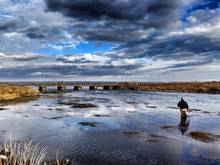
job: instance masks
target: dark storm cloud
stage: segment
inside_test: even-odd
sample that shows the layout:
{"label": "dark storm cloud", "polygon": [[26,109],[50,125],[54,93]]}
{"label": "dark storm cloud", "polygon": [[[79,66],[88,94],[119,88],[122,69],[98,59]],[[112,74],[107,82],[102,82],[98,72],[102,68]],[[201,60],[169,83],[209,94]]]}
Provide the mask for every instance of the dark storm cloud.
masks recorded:
{"label": "dark storm cloud", "polygon": [[119,42],[126,42],[130,40],[132,40],[139,39],[141,36],[141,34],[132,30],[124,30],[116,29],[98,28],[96,31],[89,29],[80,30],[76,33],[78,34],[84,38],[86,40],[95,40],[102,41]]}
{"label": "dark storm cloud", "polygon": [[[96,22],[93,21],[100,21],[102,20],[107,22],[106,26],[101,27],[104,28],[109,28],[114,30],[107,30],[106,33],[110,32],[110,34],[106,36],[102,33],[104,33],[103,29],[93,29],[94,37],[86,28],[85,32],[86,38],[90,39],[113,40],[112,38],[117,36],[115,32],[119,35],[122,30],[120,32],[119,28],[121,25],[121,29],[125,28],[123,32],[124,33],[128,32],[128,37],[130,33],[129,34],[129,30],[135,31],[150,28],[160,28],[168,26],[171,26],[177,22],[178,18],[177,12],[179,9],[181,1],[171,0],[162,1],[158,0],[150,1],[152,0],[139,0],[138,2],[135,0],[114,0],[108,1],[96,0],[90,1],[92,0],[65,0],[61,1],[57,0],[45,0],[49,11],[55,11],[60,12],[69,17],[83,21],[87,21],[87,23],[91,23],[90,26]],[[127,26],[128,27],[132,25],[133,27],[132,29],[126,30]],[[120,38],[123,36],[122,35],[118,37]],[[100,30],[102,31],[96,34]],[[121,40],[117,39],[115,40]]]}
{"label": "dark storm cloud", "polygon": [[139,0],[138,2],[135,0],[113,0],[109,1],[97,0],[90,1],[92,0],[61,0],[63,1],[57,0],[45,0],[48,6],[48,9],[52,11],[59,11],[66,15],[71,17],[75,17],[83,19],[97,19],[102,17],[106,17],[114,19],[135,21],[137,20],[141,20],[146,16],[146,12],[154,15],[163,16],[162,14],[170,14],[170,13],[174,11],[172,10],[177,8],[179,4],[178,1],[174,0],[169,0],[163,1],[157,0],[153,1],[145,0]]}
{"label": "dark storm cloud", "polygon": [[184,55],[188,53],[191,55],[191,59],[195,55],[203,54],[207,56],[208,55],[204,53],[211,52],[209,59],[210,58],[214,59],[219,58],[218,54],[212,52],[220,52],[220,40],[200,35],[182,35],[178,36],[174,36],[166,38],[166,39],[155,41],[149,46],[146,52],[146,55],[164,59],[168,59],[181,58],[181,55],[184,59]]}
{"label": "dark storm cloud", "polygon": [[[174,60],[172,59],[181,60],[190,60],[196,57],[197,56],[205,56],[211,64],[211,61],[208,59],[219,59],[220,57],[219,55],[220,51],[220,39],[216,38],[211,38],[206,36],[200,35],[190,34],[186,34],[184,35],[179,35],[169,36],[162,39],[163,38],[156,38],[154,35],[152,39],[151,37],[145,40],[141,40],[136,42],[130,42],[126,44],[124,44],[114,50],[115,52],[110,53],[107,55],[113,58],[122,58],[120,59],[127,58],[150,58],[168,60]],[[121,52],[123,52],[121,56],[117,55]]]}
{"label": "dark storm cloud", "polygon": [[4,31],[8,30],[12,28],[15,28],[17,24],[16,20],[5,20],[7,21],[0,22],[0,31]]}
{"label": "dark storm cloud", "polygon": [[[104,16],[115,19],[124,19],[135,20],[143,17],[145,12],[145,6],[141,6],[142,3],[138,4],[133,2],[126,3],[114,0],[112,1],[105,1],[97,0],[93,1],[89,0],[82,0],[84,1],[78,0],[72,0],[74,1],[66,0],[62,1],[56,0],[46,0],[49,10],[56,11],[60,11],[62,12],[66,15],[73,17],[79,17],[83,19],[95,18],[99,18]],[[131,11],[124,9],[132,9]]]}
{"label": "dark storm cloud", "polygon": [[178,21],[180,9],[183,1],[169,0],[164,1],[156,0],[139,0],[138,2],[135,0],[114,0],[108,1],[96,0],[90,1],[92,0],[62,0],[64,1],[56,0],[45,0],[47,7],[47,11],[59,12],[66,16],[75,20],[81,21],[81,23],[73,27],[75,35],[79,36],[85,40],[107,41],[114,42],[126,43],[132,41],[137,41],[141,39],[146,38],[153,33],[154,33],[155,29],[160,30],[168,29],[168,27],[172,28],[178,26]]}

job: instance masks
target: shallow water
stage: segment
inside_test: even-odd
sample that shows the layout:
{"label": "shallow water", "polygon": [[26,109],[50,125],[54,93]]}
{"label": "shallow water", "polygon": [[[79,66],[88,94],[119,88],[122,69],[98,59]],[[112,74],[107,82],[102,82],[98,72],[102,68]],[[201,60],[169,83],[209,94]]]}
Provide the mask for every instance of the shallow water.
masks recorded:
{"label": "shallow water", "polygon": [[[49,94],[45,94],[36,100],[24,103],[2,106],[7,109],[0,111],[0,141],[3,142],[11,133],[14,141],[19,141],[23,139],[33,140],[43,146],[48,146],[48,159],[54,159],[58,153],[63,158],[67,158],[81,165],[88,165],[93,164],[98,165],[107,164],[122,165],[171,164],[220,164],[220,141],[216,141],[208,143],[192,139],[188,134],[193,131],[201,131],[211,133],[216,135],[220,135],[220,95],[200,94],[174,93],[149,92],[129,91],[74,91],[69,93]],[[187,121],[182,121],[183,127],[179,128],[181,122],[179,111],[176,107],[177,103],[182,96],[189,104],[190,108],[194,109],[189,115]],[[78,103],[88,105],[88,103],[97,106],[78,108],[71,106]]]}

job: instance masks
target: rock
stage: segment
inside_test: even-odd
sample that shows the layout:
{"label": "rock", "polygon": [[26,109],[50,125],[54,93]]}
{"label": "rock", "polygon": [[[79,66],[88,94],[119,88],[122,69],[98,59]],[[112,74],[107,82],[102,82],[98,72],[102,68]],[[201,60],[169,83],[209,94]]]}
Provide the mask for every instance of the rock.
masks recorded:
{"label": "rock", "polygon": [[160,142],[159,140],[155,139],[150,139],[147,141],[155,143]]}
{"label": "rock", "polygon": [[152,106],[148,105],[147,108],[158,108],[156,106]]}
{"label": "rock", "polygon": [[81,126],[86,126],[95,127],[100,123],[96,122],[80,122],[77,124],[83,125]]}
{"label": "rock", "polygon": [[105,107],[116,108],[121,107],[117,105],[108,105]]}
{"label": "rock", "polygon": [[192,111],[199,112],[203,110],[198,109],[189,109],[190,113]]}
{"label": "rock", "polygon": [[74,104],[70,102],[58,102],[59,105],[69,105],[69,106]]}
{"label": "rock", "polygon": [[61,108],[56,108],[57,111],[63,111],[63,109]]}
{"label": "rock", "polygon": [[202,113],[203,113],[207,114],[212,112],[207,111],[203,111]]}
{"label": "rock", "polygon": [[135,105],[139,103],[131,101],[129,102],[126,103],[128,104]]}
{"label": "rock", "polygon": [[197,140],[205,142],[213,142],[219,139],[220,137],[220,135],[216,135],[204,132],[198,131],[194,132],[190,132],[189,135],[191,137],[196,140]]}
{"label": "rock", "polygon": [[169,125],[165,125],[160,127],[162,129],[173,129],[178,127],[170,125]]}
{"label": "rock", "polygon": [[169,106],[166,108],[173,109],[180,109],[177,107],[169,107]]}
{"label": "rock", "polygon": [[95,108],[99,106],[89,103],[75,103],[70,107],[75,108]]}
{"label": "rock", "polygon": [[123,134],[126,136],[135,136],[140,134],[141,133],[136,131],[130,130],[126,130],[128,131],[123,131]]}
{"label": "rock", "polygon": [[6,108],[1,108],[0,106],[0,111],[7,110]]}
{"label": "rock", "polygon": [[111,115],[105,115],[99,114],[95,114],[92,116],[99,117],[109,117]]}
{"label": "rock", "polygon": [[155,138],[165,138],[167,137],[159,135],[151,134],[150,137]]}
{"label": "rock", "polygon": [[126,111],[129,113],[136,113],[138,111]]}
{"label": "rock", "polygon": [[64,118],[60,116],[55,116],[57,117],[52,117],[47,119],[53,119],[54,120]]}

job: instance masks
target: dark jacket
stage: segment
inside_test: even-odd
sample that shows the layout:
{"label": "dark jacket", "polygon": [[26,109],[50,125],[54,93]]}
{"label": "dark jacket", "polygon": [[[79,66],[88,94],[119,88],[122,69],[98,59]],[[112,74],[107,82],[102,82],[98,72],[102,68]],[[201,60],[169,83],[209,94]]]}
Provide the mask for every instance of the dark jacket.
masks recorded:
{"label": "dark jacket", "polygon": [[186,102],[183,100],[181,100],[178,104],[177,106],[181,109],[189,109],[189,107],[187,103],[188,102]]}

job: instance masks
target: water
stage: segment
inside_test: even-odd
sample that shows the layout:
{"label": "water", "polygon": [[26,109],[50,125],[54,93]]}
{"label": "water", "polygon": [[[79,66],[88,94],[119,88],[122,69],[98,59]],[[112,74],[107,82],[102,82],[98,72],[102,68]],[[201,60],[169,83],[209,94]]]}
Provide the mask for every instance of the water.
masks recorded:
{"label": "water", "polygon": [[[193,131],[201,131],[210,133],[220,135],[220,95],[200,94],[172,93],[149,92],[129,91],[75,91],[70,93],[50,94],[45,94],[36,100],[24,103],[22,103],[2,106],[7,109],[0,111],[0,141],[2,142],[11,134],[14,141],[19,141],[24,139],[33,140],[43,146],[48,146],[48,155],[47,159],[55,159],[57,154],[63,158],[67,158],[81,165],[88,165],[92,164],[97,165],[109,164],[114,165],[135,165],[158,164],[184,164],[211,164],[215,165],[220,164],[220,141],[216,141],[208,143],[192,139],[188,134]],[[190,124],[182,130],[178,129],[181,121],[179,111],[175,106],[181,97],[184,97],[191,109],[199,109],[191,112],[185,124]],[[87,108],[76,108],[70,107],[76,103],[90,103],[98,106],[97,107]],[[90,121],[94,125],[86,125]],[[84,126],[79,123],[84,121]],[[167,129],[161,129],[163,125]]]}

